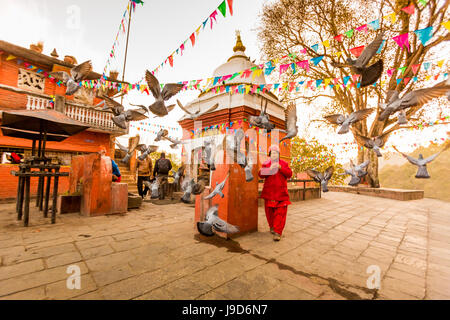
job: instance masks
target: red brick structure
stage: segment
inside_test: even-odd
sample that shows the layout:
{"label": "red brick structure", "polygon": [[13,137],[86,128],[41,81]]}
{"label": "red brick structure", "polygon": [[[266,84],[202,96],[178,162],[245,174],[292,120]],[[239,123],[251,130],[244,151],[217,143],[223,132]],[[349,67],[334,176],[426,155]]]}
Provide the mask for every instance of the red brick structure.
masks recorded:
{"label": "red brick structure", "polygon": [[[47,150],[46,156],[59,158],[65,166],[62,170],[69,171],[72,156],[94,152],[98,151],[101,144],[105,147],[108,155],[113,156],[113,138],[127,133],[127,130],[120,129],[111,121],[112,113],[93,108],[101,101],[91,89],[82,88],[72,96],[65,96],[66,87],[62,84],[58,85],[56,80],[49,79],[48,73],[55,71],[64,71],[69,72],[73,65],[67,62],[42,53],[37,50],[28,49],[0,40],[0,124],[2,111],[22,109],[34,110],[47,108],[62,112],[74,119],[89,125],[91,128],[60,142],[48,142],[46,146]],[[0,130],[0,179],[2,179],[2,188],[0,188],[0,199],[15,198],[17,190],[17,178],[10,175],[10,171],[17,167],[10,164],[6,164],[4,154],[12,151],[25,156],[31,155],[31,146],[32,142],[28,140],[3,136]],[[68,178],[60,178],[59,191],[64,193],[68,188]],[[98,79],[101,75],[92,71],[87,80]],[[36,186],[37,182],[32,179],[31,184],[32,195],[36,193]],[[115,91],[107,90],[104,94],[113,95]]]}

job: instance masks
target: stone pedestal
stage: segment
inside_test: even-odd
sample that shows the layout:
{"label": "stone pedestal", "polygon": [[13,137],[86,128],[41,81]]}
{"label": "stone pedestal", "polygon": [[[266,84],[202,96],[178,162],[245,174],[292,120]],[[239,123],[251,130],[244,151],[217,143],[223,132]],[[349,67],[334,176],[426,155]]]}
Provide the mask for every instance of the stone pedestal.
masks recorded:
{"label": "stone pedestal", "polygon": [[111,214],[113,214],[126,213],[128,208],[128,185],[125,183],[112,183],[111,194]]}

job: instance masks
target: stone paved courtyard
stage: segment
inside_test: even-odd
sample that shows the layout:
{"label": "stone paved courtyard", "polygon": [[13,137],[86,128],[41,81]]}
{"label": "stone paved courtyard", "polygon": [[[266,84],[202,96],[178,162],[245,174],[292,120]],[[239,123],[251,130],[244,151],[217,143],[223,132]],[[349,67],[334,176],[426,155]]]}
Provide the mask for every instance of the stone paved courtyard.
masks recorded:
{"label": "stone paved courtyard", "polygon": [[[31,212],[30,228],[25,228],[15,220],[14,204],[0,204],[0,299],[450,299],[450,203],[429,199],[405,202],[351,194],[330,192],[321,199],[298,202],[289,207],[286,229],[281,242],[273,242],[266,223],[263,208],[259,209],[259,231],[227,241],[217,237],[207,238],[198,235],[193,224],[193,208],[181,203],[162,206],[146,203],[139,209],[123,215],[88,218],[73,214],[58,216],[56,225],[52,225],[35,211]],[[81,270],[81,289],[66,289],[67,266],[77,264]],[[381,270],[381,286],[379,290],[367,288],[366,282],[370,274],[366,272],[369,265],[377,265]]]}

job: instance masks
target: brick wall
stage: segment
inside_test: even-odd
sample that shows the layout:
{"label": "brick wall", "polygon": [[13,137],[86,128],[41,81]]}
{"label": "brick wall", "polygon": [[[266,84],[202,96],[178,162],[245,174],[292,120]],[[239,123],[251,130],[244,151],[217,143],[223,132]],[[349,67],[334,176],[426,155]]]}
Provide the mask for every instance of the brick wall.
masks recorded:
{"label": "brick wall", "polygon": [[[16,199],[17,191],[18,177],[12,176],[11,173],[12,170],[18,171],[19,169],[18,165],[8,164],[0,164],[0,179],[1,183],[0,194],[0,200],[5,200]],[[69,181],[68,177],[60,177],[58,184],[58,193],[63,193],[69,190]],[[30,190],[31,196],[35,196],[37,192],[38,178],[31,178],[30,185]],[[70,167],[66,166],[61,166],[61,172],[70,172]],[[51,189],[51,194],[53,191],[53,180],[52,178]]]}

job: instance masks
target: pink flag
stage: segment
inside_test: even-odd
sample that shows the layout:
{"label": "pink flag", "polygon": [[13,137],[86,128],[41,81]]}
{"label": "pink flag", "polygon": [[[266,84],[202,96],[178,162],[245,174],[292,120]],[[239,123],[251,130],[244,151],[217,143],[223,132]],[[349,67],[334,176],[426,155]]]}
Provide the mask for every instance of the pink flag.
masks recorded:
{"label": "pink flag", "polygon": [[387,73],[389,77],[391,77],[393,73],[395,70],[396,69],[391,69],[387,70]]}
{"label": "pink flag", "polygon": [[180,48],[181,52],[181,56],[183,53],[183,51],[185,48],[184,44],[181,44]]}
{"label": "pink flag", "polygon": [[356,74],[352,75],[352,78],[355,83],[358,79],[360,75],[359,74]]}
{"label": "pink flag", "polygon": [[304,49],[300,50],[300,53],[305,54],[306,54],[306,48],[302,48]]}
{"label": "pink flag", "polygon": [[414,64],[416,65],[412,65],[411,67],[414,75],[416,74],[420,66],[420,64]]}
{"label": "pink flag", "polygon": [[211,30],[213,25],[213,20],[216,21],[216,15],[218,14],[216,9],[210,16],[211,26]]}
{"label": "pink flag", "polygon": [[367,33],[368,29],[367,28],[367,24],[363,24],[365,25],[362,25],[356,28],[357,31]]}
{"label": "pink flag", "polygon": [[392,38],[402,49],[405,45],[406,46],[409,53],[410,49],[408,35],[410,34],[406,33]]}
{"label": "pink flag", "polygon": [[309,60],[304,60],[302,61],[296,62],[296,65],[300,68],[302,68],[306,70],[306,72],[309,72]]}
{"label": "pink flag", "polygon": [[415,10],[414,4],[412,2],[410,5],[401,9],[403,11],[409,14],[414,14]]}
{"label": "pink flag", "polygon": [[280,74],[281,74],[287,71],[288,67],[289,69],[290,64],[284,64],[280,65]]}

